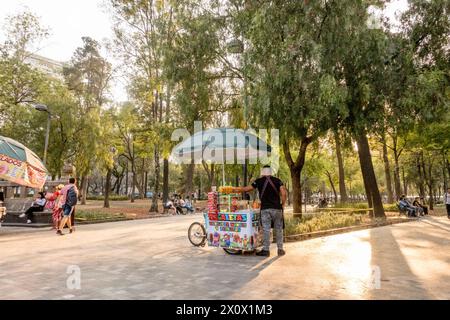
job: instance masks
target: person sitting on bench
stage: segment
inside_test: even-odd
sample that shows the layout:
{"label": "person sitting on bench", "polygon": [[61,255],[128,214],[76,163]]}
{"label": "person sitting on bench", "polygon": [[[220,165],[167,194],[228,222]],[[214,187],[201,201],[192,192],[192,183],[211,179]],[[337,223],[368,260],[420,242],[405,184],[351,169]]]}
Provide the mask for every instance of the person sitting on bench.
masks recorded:
{"label": "person sitting on bench", "polygon": [[46,202],[45,195],[43,192],[39,192],[39,197],[33,202],[31,207],[24,213],[18,217],[23,218],[27,217],[27,224],[31,224],[34,216],[35,211],[36,212],[43,212]]}
{"label": "person sitting on bench", "polygon": [[406,196],[404,195],[400,196],[399,205],[400,210],[407,211],[409,217],[415,217],[417,216],[417,212],[416,208],[411,205],[406,199]]}
{"label": "person sitting on bench", "polygon": [[419,210],[419,212],[422,216],[427,215],[428,215],[428,207],[423,205],[422,204],[419,197],[416,197],[413,203],[413,206],[417,207]]}
{"label": "person sitting on bench", "polygon": [[193,207],[191,201],[190,203],[190,198],[189,195],[186,199],[186,200],[181,199],[181,203],[180,203],[182,208],[188,210],[188,212],[193,213],[195,211]]}

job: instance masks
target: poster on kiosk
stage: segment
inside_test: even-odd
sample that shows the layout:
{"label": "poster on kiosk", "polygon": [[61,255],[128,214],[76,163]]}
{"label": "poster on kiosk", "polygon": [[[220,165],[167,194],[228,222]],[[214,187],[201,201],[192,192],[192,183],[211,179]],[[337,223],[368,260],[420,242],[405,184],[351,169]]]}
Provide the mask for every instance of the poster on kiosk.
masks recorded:
{"label": "poster on kiosk", "polygon": [[208,212],[205,216],[208,242],[209,246],[245,250],[251,251],[255,249],[258,243],[259,225],[257,217],[255,212],[251,210],[238,210],[238,204],[239,194],[212,192],[208,194]]}

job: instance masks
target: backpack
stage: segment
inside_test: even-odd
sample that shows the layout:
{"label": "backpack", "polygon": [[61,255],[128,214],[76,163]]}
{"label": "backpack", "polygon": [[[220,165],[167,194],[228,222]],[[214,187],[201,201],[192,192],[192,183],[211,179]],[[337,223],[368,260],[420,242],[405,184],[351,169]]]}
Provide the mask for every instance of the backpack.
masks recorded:
{"label": "backpack", "polygon": [[77,194],[74,187],[72,187],[68,190],[66,200],[66,204],[72,207],[76,205],[78,200]]}

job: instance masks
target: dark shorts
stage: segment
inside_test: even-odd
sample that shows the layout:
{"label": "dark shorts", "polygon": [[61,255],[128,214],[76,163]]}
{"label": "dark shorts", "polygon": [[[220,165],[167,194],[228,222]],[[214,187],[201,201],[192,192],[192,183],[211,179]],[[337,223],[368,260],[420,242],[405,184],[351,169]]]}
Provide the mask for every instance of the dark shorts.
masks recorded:
{"label": "dark shorts", "polygon": [[72,207],[69,205],[65,204],[63,208],[63,215],[67,217],[71,215],[72,213]]}

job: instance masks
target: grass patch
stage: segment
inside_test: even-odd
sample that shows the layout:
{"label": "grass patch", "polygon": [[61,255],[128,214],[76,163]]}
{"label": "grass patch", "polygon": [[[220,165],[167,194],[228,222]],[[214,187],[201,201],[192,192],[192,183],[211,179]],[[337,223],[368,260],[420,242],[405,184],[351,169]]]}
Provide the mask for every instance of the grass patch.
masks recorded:
{"label": "grass patch", "polygon": [[286,236],[308,233],[312,232],[328,230],[359,225],[363,223],[363,216],[366,215],[358,214],[335,214],[331,212],[327,213],[311,216],[305,216],[300,219],[294,218],[286,219]]}
{"label": "grass patch", "polygon": [[[112,201],[125,201],[129,200],[129,198],[128,196],[120,195],[110,195],[109,200]],[[104,201],[104,196],[88,196],[87,199],[89,201]]]}
{"label": "grass patch", "polygon": [[[367,203],[336,203],[338,204],[334,204],[328,209],[336,209],[336,211],[338,211],[337,209],[344,211],[352,209],[368,209],[369,207]],[[392,204],[383,204],[385,211],[390,212],[397,212],[398,208],[396,203]]]}
{"label": "grass patch", "polygon": [[368,209],[369,207],[367,203],[335,203],[337,204],[333,204],[329,207],[333,208],[344,209]]}
{"label": "grass patch", "polygon": [[75,217],[76,220],[81,221],[103,221],[108,220],[125,219],[126,215],[122,213],[117,213],[111,214],[113,213],[95,212],[89,211],[77,210]]}

